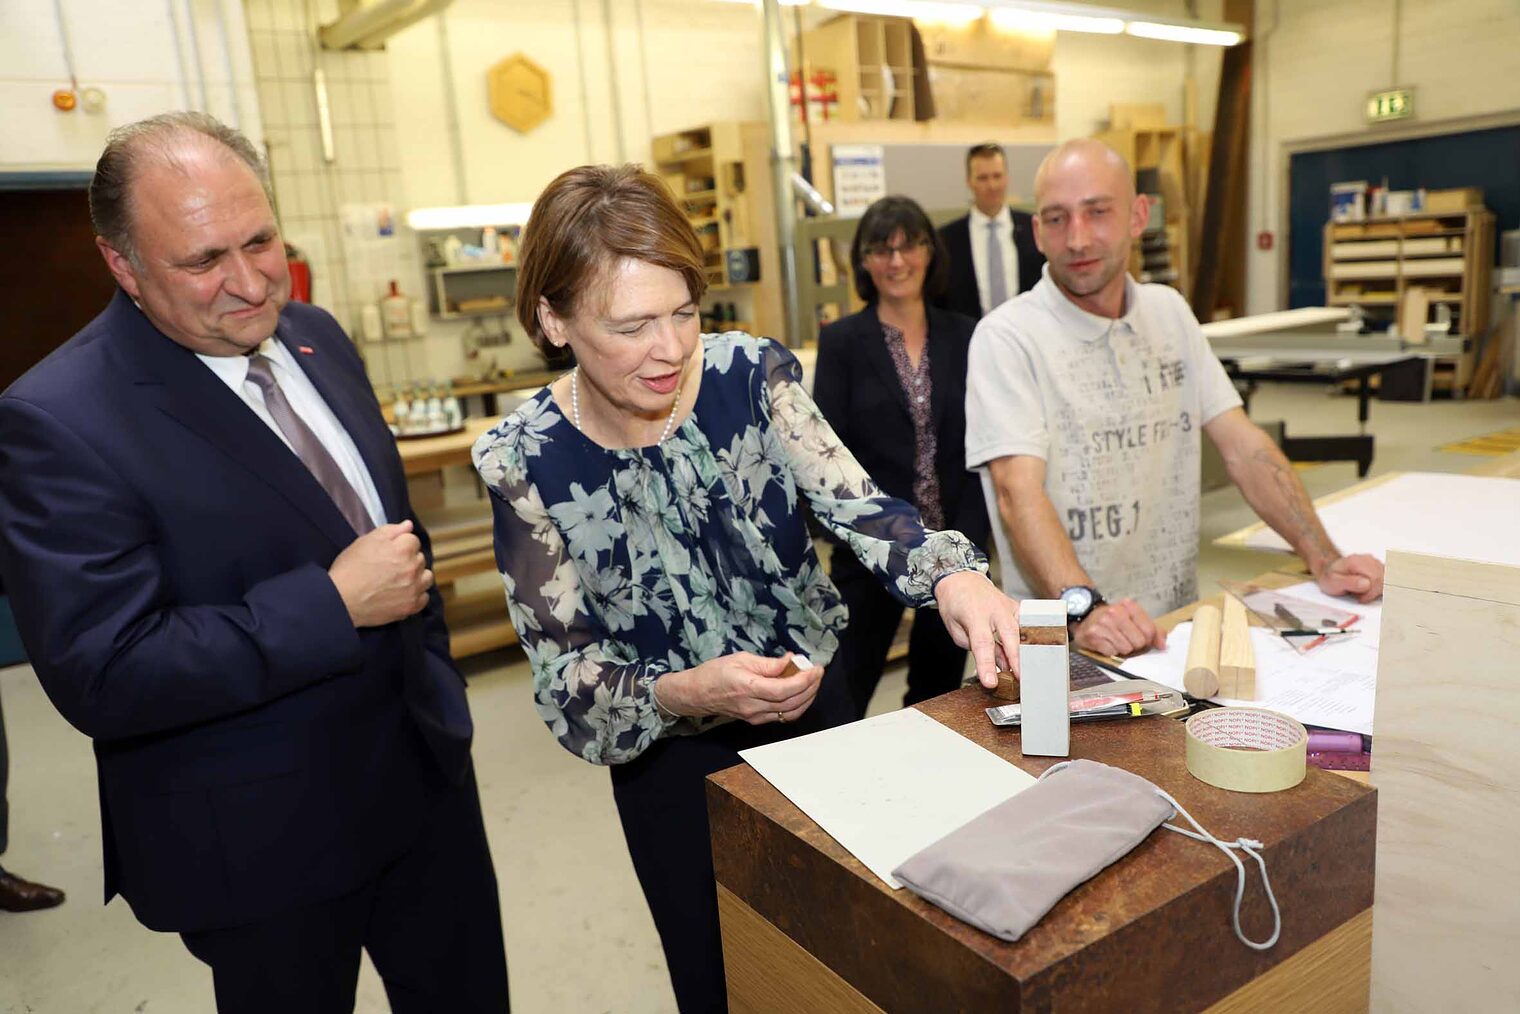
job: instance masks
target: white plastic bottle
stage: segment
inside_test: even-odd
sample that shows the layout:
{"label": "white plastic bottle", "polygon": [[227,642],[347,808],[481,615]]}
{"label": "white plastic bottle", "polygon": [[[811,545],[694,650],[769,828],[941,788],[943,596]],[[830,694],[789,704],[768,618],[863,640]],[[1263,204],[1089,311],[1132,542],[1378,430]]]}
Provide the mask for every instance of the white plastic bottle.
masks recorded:
{"label": "white plastic bottle", "polygon": [[445,394],[442,404],[445,425],[451,430],[459,427],[462,423],[462,410],[458,399],[453,392],[452,382],[445,382]]}

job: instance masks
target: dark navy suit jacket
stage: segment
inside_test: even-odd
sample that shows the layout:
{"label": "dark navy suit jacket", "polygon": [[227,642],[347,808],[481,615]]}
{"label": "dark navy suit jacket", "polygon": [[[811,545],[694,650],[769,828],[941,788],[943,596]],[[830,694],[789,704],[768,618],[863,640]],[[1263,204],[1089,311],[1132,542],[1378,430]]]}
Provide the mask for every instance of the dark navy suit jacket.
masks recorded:
{"label": "dark navy suit jacket", "polygon": [[[371,878],[416,840],[436,799],[468,770],[471,727],[462,678],[450,659],[437,591],[424,611],[399,623],[356,631],[326,570],[356,534],[307,468],[246,404],[190,352],[160,333],[120,291],[103,313],[0,396],[0,566],[27,650],[45,690],[66,719],[95,741],[102,815],[106,900],[121,892],[145,926],[183,932],[241,924],[344,893]],[[334,320],[320,309],[292,302],[281,314],[277,332],[357,445],[391,522],[412,518],[402,466],[355,349]]]}
{"label": "dark navy suit jacket", "polygon": [[[971,248],[970,213],[946,224],[939,230],[949,257],[949,276],[945,292],[934,302],[936,306],[963,314],[977,320],[983,316]],[[1014,233],[1013,243],[1018,263],[1018,292],[1028,291],[1040,280],[1046,259],[1035,245],[1031,214],[1015,210],[1011,212]],[[1010,293],[1010,298],[1018,293]]]}
{"label": "dark navy suit jacket", "polygon": [[[838,436],[865,470],[887,494],[914,504],[915,434],[906,396],[886,345],[875,304],[821,328],[814,372],[813,399]],[[965,315],[928,306],[927,349],[931,379],[931,413],[937,436],[936,470],[946,527],[960,532],[984,549],[990,532],[979,477],[965,467],[965,398],[968,348],[976,322]],[[833,554],[835,580],[868,574],[848,552]]]}

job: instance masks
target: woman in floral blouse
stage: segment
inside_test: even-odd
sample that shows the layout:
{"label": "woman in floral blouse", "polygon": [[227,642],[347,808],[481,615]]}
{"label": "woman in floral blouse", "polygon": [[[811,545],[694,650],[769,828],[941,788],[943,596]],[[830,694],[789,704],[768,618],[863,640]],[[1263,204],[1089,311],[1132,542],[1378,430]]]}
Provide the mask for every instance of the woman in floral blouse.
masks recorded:
{"label": "woman in floral blouse", "polygon": [[[859,221],[849,255],[856,289],[867,305],[859,312],[825,326],[820,333],[812,396],[842,443],[886,492],[915,505],[927,528],[952,529],[984,547],[990,531],[979,478],[965,466],[967,352],[977,322],[959,313],[931,306],[925,300],[943,291],[949,256],[925,211],[909,197],[887,196],[871,204]],[[853,619],[843,634],[827,676],[848,687],[857,718],[865,714],[905,608],[852,553],[833,552],[829,572]],[[906,706],[958,688],[966,665],[966,649],[956,644],[938,613],[928,609],[914,617],[909,645]]]}
{"label": "woman in floral blouse", "polygon": [[[662,941],[677,999],[682,1011],[723,1010],[726,1000],[703,782],[706,775],[739,762],[738,749],[849,720],[843,689],[819,684],[848,616],[813,553],[798,498],[907,605],[938,606],[954,636],[973,650],[983,683],[992,686],[1002,657],[993,643],[1017,644],[1016,606],[985,578],[985,559],[960,533],[926,531],[912,506],[882,494],[832,432],[802,387],[799,363],[781,344],[740,333],[700,335],[696,309],[707,285],[701,243],[659,179],[638,169],[587,166],[564,173],[538,197],[520,248],[517,316],[534,341],[572,352],[577,366],[480,438],[473,462],[492,494],[497,559],[513,621],[533,670],[537,710],[565,748],[591,762],[611,766],[614,794],[632,859]],[[785,676],[792,654],[807,655],[813,666]]]}

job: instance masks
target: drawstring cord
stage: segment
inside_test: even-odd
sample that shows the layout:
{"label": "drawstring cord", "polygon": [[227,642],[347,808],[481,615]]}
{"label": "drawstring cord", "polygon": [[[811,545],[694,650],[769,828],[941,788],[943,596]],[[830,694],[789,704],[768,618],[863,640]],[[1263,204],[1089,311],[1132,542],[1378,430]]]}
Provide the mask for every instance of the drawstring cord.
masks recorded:
{"label": "drawstring cord", "polygon": [[[1170,794],[1153,786],[1158,795],[1195,828],[1197,832],[1166,822],[1163,827],[1200,842],[1212,844],[1221,850],[1237,868],[1237,885],[1232,912],[1232,924],[1235,935],[1246,946],[1257,951],[1267,951],[1278,942],[1281,930],[1281,913],[1270,882],[1265,861],[1261,854],[1264,844],[1254,839],[1239,838],[1231,842],[1221,841],[1205,829]],[[1255,942],[1246,937],[1241,927],[1240,916],[1247,874],[1243,863],[1233,850],[1239,850],[1255,860],[1259,868],[1266,895],[1273,915],[1274,927],[1271,935],[1265,942]],[[1070,765],[1072,761],[1063,761],[1052,766],[1040,775],[1040,780]]]}

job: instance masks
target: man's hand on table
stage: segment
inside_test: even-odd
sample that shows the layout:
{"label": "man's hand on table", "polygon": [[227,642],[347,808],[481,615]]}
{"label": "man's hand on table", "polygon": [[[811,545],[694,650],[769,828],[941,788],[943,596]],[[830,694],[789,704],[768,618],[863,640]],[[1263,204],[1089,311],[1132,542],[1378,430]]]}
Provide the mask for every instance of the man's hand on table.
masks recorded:
{"label": "man's hand on table", "polygon": [[1351,554],[1338,557],[1322,568],[1316,576],[1316,581],[1320,590],[1329,595],[1353,597],[1363,603],[1371,602],[1382,596],[1384,581],[1384,565],[1370,554]]}
{"label": "man's hand on table", "polygon": [[1166,643],[1166,636],[1138,603],[1131,599],[1122,600],[1098,606],[1074,628],[1074,641],[1077,647],[1108,656],[1121,657],[1137,654],[1151,648],[1162,649]]}

